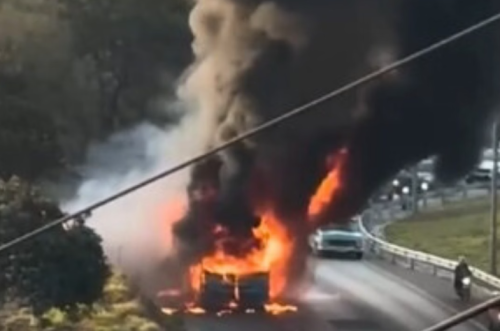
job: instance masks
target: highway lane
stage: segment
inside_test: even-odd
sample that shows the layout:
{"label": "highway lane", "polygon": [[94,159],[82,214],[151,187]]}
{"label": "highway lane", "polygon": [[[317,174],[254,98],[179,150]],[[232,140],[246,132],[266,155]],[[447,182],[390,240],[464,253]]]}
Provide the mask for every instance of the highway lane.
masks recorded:
{"label": "highway lane", "polygon": [[[330,260],[322,260],[316,267],[316,282],[328,284],[336,291],[342,292],[377,312],[377,316],[392,321],[403,326],[398,330],[422,330],[464,309],[464,305],[456,298],[450,283],[444,279],[436,278],[431,275],[413,272],[378,259],[369,257],[365,262],[359,263],[350,261]],[[455,328],[456,331],[477,330],[483,330],[477,322],[471,322],[465,325]]]}
{"label": "highway lane", "polygon": [[[369,256],[365,261],[357,261],[333,259],[310,259],[310,278],[307,288],[302,292],[298,313],[277,317],[257,315],[232,316],[226,317],[193,316],[186,319],[187,331],[230,331],[234,330],[251,331],[411,331],[422,330],[466,308],[455,297],[449,282],[429,275],[412,272]],[[485,330],[476,321],[454,328],[455,331],[474,331]]]}
{"label": "highway lane", "polygon": [[[190,317],[186,319],[187,331],[230,331],[234,330],[251,331],[395,331],[418,331],[426,328],[465,309],[467,305],[459,301],[456,297],[449,280],[435,277],[430,274],[415,272],[373,257],[369,257],[363,261],[353,261],[333,259],[311,259],[310,268],[311,277],[309,285],[301,298],[300,310],[297,314],[275,317],[258,315],[228,316],[221,318],[205,316]],[[407,215],[396,207],[378,205],[378,213],[384,216],[368,226],[380,226],[391,218],[398,219]],[[454,328],[453,331],[473,331],[486,330],[476,320]],[[485,190],[468,191],[468,197],[477,197],[485,195]],[[427,207],[440,205],[438,198],[428,198]],[[458,200],[460,193],[453,197],[448,197],[447,201]]]}

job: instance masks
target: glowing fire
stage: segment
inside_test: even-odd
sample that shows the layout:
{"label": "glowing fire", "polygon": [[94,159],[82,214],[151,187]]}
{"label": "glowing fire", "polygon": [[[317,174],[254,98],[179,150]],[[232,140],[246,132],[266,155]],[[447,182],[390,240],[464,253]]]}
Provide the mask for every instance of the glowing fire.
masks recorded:
{"label": "glowing fire", "polygon": [[[272,315],[279,315],[290,312],[298,312],[298,307],[291,305],[284,305],[276,303],[265,304],[264,310],[268,313]],[[195,315],[201,315],[206,313],[206,311],[199,307],[192,307],[185,309],[187,313]],[[166,315],[170,316],[175,314],[179,312],[179,310],[171,308],[162,308],[162,312]],[[226,309],[220,311],[216,313],[216,316],[220,317],[234,313],[231,309]],[[244,314],[254,314],[257,312],[253,309],[246,309]]]}
{"label": "glowing fire", "polygon": [[308,216],[310,220],[315,220],[322,213],[325,208],[331,204],[342,185],[341,180],[341,176],[347,155],[347,149],[342,149],[339,153],[329,160],[329,167],[330,169],[327,175],[320,184],[310,201],[308,209]]}
{"label": "glowing fire", "polygon": [[[205,280],[206,272],[220,276],[223,282],[233,285],[246,276],[250,276],[262,273],[269,275],[269,295],[270,301],[263,308],[268,313],[274,315],[297,311],[297,307],[290,305],[284,305],[276,303],[276,299],[284,290],[287,284],[287,267],[294,252],[294,239],[283,224],[268,207],[260,213],[260,224],[253,229],[251,239],[233,238],[229,230],[220,225],[216,225],[212,228],[211,235],[214,242],[214,251],[210,254],[203,257],[199,263],[191,267],[189,271],[189,282],[192,290],[199,295]],[[307,216],[314,221],[332,202],[341,187],[341,177],[346,158],[347,152],[344,148],[330,160],[328,173],[310,200]],[[231,302],[217,313],[217,317],[237,311],[239,297],[238,286],[234,286],[233,297],[235,301]],[[228,252],[225,244],[239,240],[236,245],[244,249],[242,254],[234,255]],[[204,314],[205,310],[193,303],[186,305],[182,311],[193,314]],[[164,308],[163,312],[169,316],[177,312],[179,310]],[[204,200],[208,196],[202,192],[197,198]],[[254,309],[247,309],[243,312],[248,314],[255,313]],[[178,295],[175,291],[168,296],[172,297]]]}
{"label": "glowing fire", "polygon": [[288,305],[283,305],[272,303],[274,304],[269,304],[265,306],[265,311],[273,315],[279,315],[288,312],[295,312],[298,310],[296,306]]}
{"label": "glowing fire", "polygon": [[221,275],[233,275],[237,277],[265,272],[269,272],[270,280],[270,296],[272,300],[282,292],[286,285],[286,267],[293,250],[293,242],[285,228],[272,213],[264,213],[261,218],[260,225],[253,229],[253,238],[257,244],[252,247],[244,257],[237,257],[227,254],[223,249],[222,244],[224,237],[225,229],[219,226],[214,229],[215,234],[222,234],[221,239],[216,242],[216,249],[214,253],[203,258],[199,264],[192,267],[190,271],[191,281],[191,285],[194,290],[199,291],[202,280],[203,270]]}

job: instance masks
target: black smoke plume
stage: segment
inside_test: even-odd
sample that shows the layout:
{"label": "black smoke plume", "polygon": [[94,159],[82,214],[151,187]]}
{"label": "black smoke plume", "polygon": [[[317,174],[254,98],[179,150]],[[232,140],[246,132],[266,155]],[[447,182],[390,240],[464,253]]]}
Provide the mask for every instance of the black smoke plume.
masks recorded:
{"label": "black smoke plume", "polygon": [[[321,105],[319,109],[247,141],[192,169],[191,196],[211,197],[191,200],[190,212],[175,230],[184,245],[181,254],[196,259],[210,249],[210,239],[205,236],[209,224],[222,223],[237,237],[245,237],[257,222],[254,205],[270,200],[276,212],[300,238],[304,237],[304,220],[310,197],[327,171],[324,160],[344,146],[349,150],[343,180],[343,189],[331,209],[330,221],[338,220],[359,210],[373,191],[403,167],[431,155],[438,156],[437,174],[442,180],[451,181],[465,174],[477,160],[486,128],[495,110],[500,59],[498,47],[500,26],[496,25],[459,41],[368,86]],[[205,116],[212,135],[205,137],[207,149],[374,70],[433,43],[499,11],[500,2],[496,0],[381,0],[281,0],[269,1],[247,0],[198,0],[191,14],[190,23],[195,38],[193,47],[197,60],[189,72],[185,84],[187,95],[194,100]]]}

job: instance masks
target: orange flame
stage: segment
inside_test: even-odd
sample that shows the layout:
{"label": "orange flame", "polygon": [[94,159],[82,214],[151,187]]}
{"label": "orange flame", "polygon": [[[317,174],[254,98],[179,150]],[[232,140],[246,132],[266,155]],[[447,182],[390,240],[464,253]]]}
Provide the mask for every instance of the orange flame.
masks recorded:
{"label": "orange flame", "polygon": [[[238,257],[227,254],[220,245],[216,245],[216,249],[214,253],[203,258],[201,262],[190,269],[190,274],[191,286],[195,291],[199,291],[203,280],[203,271],[216,273],[225,277],[232,274],[236,278],[256,273],[269,272],[270,280],[270,298],[276,298],[283,291],[286,285],[286,268],[293,250],[293,242],[285,228],[274,215],[273,213],[267,212],[262,215],[260,225],[253,229],[253,238],[259,244],[254,247],[243,257]],[[223,233],[224,229],[219,225],[214,231],[218,233]],[[234,297],[238,297],[237,292]]]}
{"label": "orange flame", "polygon": [[322,213],[334,200],[342,185],[341,178],[346,160],[347,160],[347,150],[344,148],[330,160],[329,165],[330,169],[327,175],[320,184],[311,199],[308,208],[308,216],[310,220],[316,220]]}
{"label": "orange flame", "polygon": [[204,314],[207,312],[205,310],[199,307],[191,307],[193,308],[188,308],[187,312],[193,314],[197,315]]}
{"label": "orange flame", "polygon": [[169,254],[173,251],[174,247],[174,238],[172,229],[174,225],[178,222],[183,218],[187,211],[187,198],[183,196],[176,196],[169,199],[168,203],[164,206],[157,213],[160,215],[153,215],[163,220],[162,225],[162,229],[161,233],[163,234],[162,242],[163,246],[163,251]]}
{"label": "orange flame", "polygon": [[176,309],[170,308],[162,308],[161,311],[166,315],[170,315],[168,316],[174,315],[177,311]]}
{"label": "orange flame", "polygon": [[297,312],[297,310],[298,310],[296,306],[288,305],[283,305],[272,303],[274,304],[269,304],[265,306],[265,311],[273,315],[279,315],[288,312]]}
{"label": "orange flame", "polygon": [[[215,239],[215,248],[214,252],[202,258],[201,262],[189,268],[189,280],[191,287],[195,294],[199,293],[204,282],[205,272],[216,274],[222,277],[223,281],[231,285],[237,284],[238,280],[248,275],[263,273],[269,273],[269,296],[272,301],[263,307],[267,313],[274,315],[297,311],[297,307],[290,305],[282,305],[275,302],[278,296],[282,294],[287,284],[287,269],[295,248],[295,243],[290,234],[271,209],[267,208],[260,215],[260,224],[252,230],[252,236],[248,250],[243,256],[237,256],[230,254],[226,251],[224,243],[233,239],[227,228],[217,224],[212,230],[212,234]],[[315,221],[335,199],[342,186],[341,179],[347,159],[347,150],[343,149],[330,160],[328,173],[318,187],[315,193],[311,198],[308,208],[308,219]],[[232,302],[216,314],[220,316],[232,313],[238,306],[239,293],[237,293],[238,286],[234,286],[235,292],[233,296],[236,302]],[[202,314],[206,312],[202,309],[193,304],[185,307],[184,311],[194,314]],[[164,309],[164,314],[173,314],[174,310]],[[245,248],[248,242],[244,241],[240,246]],[[205,198],[207,194],[200,194],[199,199]],[[256,312],[250,309],[245,311],[249,314]]]}
{"label": "orange flame", "polygon": [[[264,272],[269,274],[269,298],[274,299],[283,292],[286,286],[286,276],[287,266],[293,252],[293,241],[286,229],[271,212],[262,213],[260,225],[252,230],[253,238],[258,244],[252,247],[244,257],[237,257],[227,254],[220,243],[230,234],[220,225],[213,228],[213,234],[219,235],[215,253],[204,257],[200,263],[190,268],[190,281],[192,289],[198,294],[203,283],[204,271],[221,275],[224,281],[230,283],[236,281],[243,276]],[[275,303],[269,303],[264,306],[265,311],[273,315],[283,314],[289,312],[295,312],[297,307]],[[224,309],[215,314],[220,317],[232,313],[238,309],[238,302],[233,301]],[[202,314],[206,313],[204,309],[197,307],[195,303],[190,303],[181,311],[191,314]],[[170,315],[177,313],[175,309],[163,308],[163,314]],[[235,285],[234,299],[238,300],[239,294]],[[253,314],[256,310],[246,309],[245,314]]]}

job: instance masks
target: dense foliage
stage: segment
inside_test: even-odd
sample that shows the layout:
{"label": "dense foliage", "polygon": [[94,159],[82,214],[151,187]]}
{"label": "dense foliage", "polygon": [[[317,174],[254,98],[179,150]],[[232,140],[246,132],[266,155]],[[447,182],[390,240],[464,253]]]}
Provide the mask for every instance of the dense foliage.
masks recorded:
{"label": "dense foliage", "polygon": [[[189,1],[181,0],[0,0],[0,245],[64,215],[57,204],[47,199],[36,186],[42,180],[55,181],[72,172],[83,159],[90,145],[118,131],[143,121],[158,123],[176,120],[163,110],[164,101],[172,97],[175,86],[175,79],[191,60],[190,49],[191,37],[188,26]],[[148,322],[136,300],[126,293],[124,282],[113,277],[105,288],[109,273],[99,236],[86,226],[79,225],[68,228],[59,226],[17,247],[6,255],[0,255],[0,330],[157,330],[156,326]],[[33,325],[34,317],[45,316],[46,325],[41,328]]]}
{"label": "dense foliage", "polygon": [[150,320],[147,310],[134,293],[129,290],[130,286],[122,275],[114,273],[105,286],[103,298],[91,307],[81,307],[77,313],[71,315],[58,309],[52,309],[36,320],[28,309],[14,310],[0,310],[0,331],[137,331],[182,330],[182,321],[177,318],[171,318],[161,323],[162,327]]}
{"label": "dense foliage", "polygon": [[89,144],[94,141],[141,121],[163,122],[172,120],[162,109],[162,101],[171,97],[175,78],[190,61],[190,35],[187,23],[188,2],[182,0],[0,0],[0,160],[0,176],[7,178],[14,174],[30,180],[58,173],[69,165],[81,161]]}
{"label": "dense foliage", "polygon": [[[77,225],[70,228],[58,227],[36,238],[18,246],[7,254],[0,256],[0,298],[7,300],[20,300],[25,305],[31,307],[37,315],[55,307],[65,310],[72,310],[79,304],[91,304],[101,298],[103,288],[109,272],[99,238],[91,229],[83,225]],[[35,188],[17,178],[13,178],[6,182],[0,182],[0,243],[4,243],[62,216],[62,213],[56,205],[42,196]]]}

